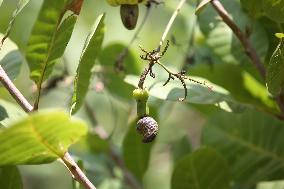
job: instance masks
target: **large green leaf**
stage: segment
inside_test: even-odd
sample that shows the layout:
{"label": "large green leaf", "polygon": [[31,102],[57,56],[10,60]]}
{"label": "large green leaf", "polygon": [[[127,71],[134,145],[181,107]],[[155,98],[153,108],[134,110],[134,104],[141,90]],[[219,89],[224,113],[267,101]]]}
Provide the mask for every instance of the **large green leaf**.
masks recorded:
{"label": "large green leaf", "polygon": [[[13,13],[7,28],[5,34],[5,36],[3,37],[1,42],[3,43],[4,41],[2,40],[4,40],[8,37],[13,26],[16,18],[17,16],[26,5],[28,4],[29,0],[18,0],[18,3],[16,8]],[[2,3],[2,0],[0,2],[0,7]]]}
{"label": "large green leaf", "polygon": [[1,188],[6,189],[22,189],[23,187],[21,176],[19,171],[17,167],[15,166],[3,166],[5,167],[0,167],[0,184]]}
{"label": "large green leaf", "polygon": [[49,163],[63,156],[69,146],[78,140],[82,136],[86,134],[87,128],[83,122],[70,119],[69,116],[62,112],[58,111],[50,112],[46,111],[42,112],[34,113],[18,122],[13,124],[9,127],[0,130],[0,165],[34,164]]}
{"label": "large green leaf", "polygon": [[241,114],[236,114],[221,112],[210,118],[204,128],[202,139],[203,144],[212,147],[218,151],[228,160],[231,170],[232,175],[236,181],[245,184],[255,184],[257,181],[283,179],[284,177],[284,152],[283,148],[284,142],[284,123],[281,121],[266,114],[254,111],[248,111]]}
{"label": "large green leaf", "polygon": [[[224,101],[232,101],[226,90],[222,88],[207,81],[205,82],[208,86],[212,87],[212,90],[208,89],[206,86],[192,82],[186,81],[187,91],[188,95],[184,102],[203,104],[213,104],[218,103]],[[184,97],[184,89],[182,84],[177,80],[171,81],[165,86],[162,85],[166,82],[164,81],[154,81],[149,79],[150,81],[146,83],[147,88],[149,88],[149,93],[150,95],[160,99],[165,100],[178,101],[178,99]],[[136,87],[139,81],[139,76],[128,75],[125,79],[126,82],[132,85]],[[192,77],[191,78],[202,82],[206,81],[202,78]]]}
{"label": "large green leaf", "polygon": [[186,156],[176,163],[173,173],[171,181],[171,189],[229,189],[229,169],[227,164],[225,160],[217,153],[213,150],[209,148],[202,148]]}
{"label": "large green leaf", "polygon": [[51,72],[56,59],[60,58],[62,55],[71,36],[76,20],[76,16],[72,16],[68,17],[61,23],[64,13],[65,13],[68,0],[52,1],[54,0],[45,0],[41,9],[37,20],[33,28],[33,30],[28,43],[27,49],[26,56],[31,72],[30,77],[35,81],[38,86],[48,77]]}
{"label": "large green leaf", "polygon": [[[3,68],[11,80],[14,80],[17,76],[19,74],[20,70],[23,60],[23,58],[19,50],[18,51],[18,46],[11,40],[8,37],[5,42],[5,45],[1,48],[0,53],[0,64]],[[3,37],[2,33],[1,35],[0,33],[0,38]]]}
{"label": "large green leaf", "polygon": [[104,79],[106,88],[113,94],[114,94],[125,99],[130,99],[133,88],[128,84],[123,81],[125,74],[134,74],[139,75],[140,73],[139,62],[136,58],[132,50],[128,48],[128,52],[126,57],[124,57],[123,61],[124,69],[125,69],[123,73],[121,72],[116,71],[115,64],[116,60],[120,57],[119,56],[127,47],[126,45],[119,43],[114,43],[107,45],[102,51],[99,57],[99,60],[105,71],[104,74]]}
{"label": "large green leaf", "polygon": [[283,23],[284,21],[284,8],[283,10],[284,4],[284,0],[262,0],[262,7],[265,13],[268,17],[274,21],[279,23]]}
{"label": "large green leaf", "polygon": [[11,123],[16,121],[20,118],[26,115],[27,115],[19,106],[9,102],[2,100],[0,100],[0,124],[6,127],[8,127]]}
{"label": "large green leaf", "polygon": [[281,38],[279,44],[276,48],[274,52],[271,57],[269,64],[267,67],[267,76],[266,80],[267,84],[267,87],[269,91],[272,95],[276,96],[282,92],[283,91],[284,83],[284,40],[282,39]]}
{"label": "large green leaf", "polygon": [[136,131],[136,120],[134,120],[130,125],[129,130],[124,139],[123,144],[123,158],[126,166],[136,177],[140,182],[142,182],[143,177],[148,167],[150,156],[151,148],[153,144],[154,143],[144,143],[142,142],[142,138],[140,136]]}
{"label": "large green leaf", "polygon": [[73,114],[77,112],[80,108],[85,99],[89,86],[90,80],[92,74],[91,70],[95,63],[97,57],[100,51],[104,36],[104,13],[97,18],[97,19],[91,31],[86,40],[81,56],[74,83],[74,91],[72,99],[72,104],[71,113]]}

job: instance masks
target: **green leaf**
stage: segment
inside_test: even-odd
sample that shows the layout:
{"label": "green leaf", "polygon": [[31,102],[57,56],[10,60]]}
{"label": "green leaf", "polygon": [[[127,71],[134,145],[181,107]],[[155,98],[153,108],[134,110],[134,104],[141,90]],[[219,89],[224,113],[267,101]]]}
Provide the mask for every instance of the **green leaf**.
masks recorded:
{"label": "green leaf", "polygon": [[202,0],[197,7],[195,11],[195,14],[198,14],[207,4],[211,2],[211,0]]}
{"label": "green leaf", "polygon": [[33,28],[32,33],[29,40],[27,48],[26,56],[31,73],[30,78],[36,82],[37,86],[41,86],[42,82],[49,76],[55,63],[57,59],[61,57],[71,36],[76,20],[76,16],[72,16],[68,17],[61,23],[64,14],[66,10],[67,2],[69,0],[52,1],[54,0],[45,0],[41,9],[37,20]]}
{"label": "green leaf", "polygon": [[103,68],[107,72],[104,72],[105,84],[106,87],[111,93],[116,95],[125,99],[129,99],[132,98],[131,96],[133,88],[129,85],[124,82],[123,80],[125,76],[125,74],[132,74],[139,75],[140,73],[140,69],[138,61],[133,52],[131,49],[128,49],[128,53],[123,62],[124,68],[125,68],[125,73],[121,73],[118,73],[115,69],[115,62],[119,56],[124,50],[127,46],[123,44],[119,43],[114,43],[107,45],[102,51],[99,57],[99,60]]}
{"label": "green leaf", "polygon": [[283,10],[284,4],[284,0],[262,0],[262,5],[265,15],[267,16],[274,21],[279,23],[283,23],[284,21],[284,8]]}
{"label": "green leaf", "polygon": [[13,122],[14,122],[27,115],[19,106],[9,102],[2,100],[0,100],[0,124],[6,127],[7,127]]}
{"label": "green leaf", "polygon": [[[16,8],[13,13],[7,28],[5,34],[5,35],[2,39],[1,43],[3,44],[5,39],[8,37],[14,24],[15,20],[17,16],[27,4],[28,4],[29,0],[18,0],[18,3]],[[2,3],[2,0],[0,2],[0,7]],[[1,48],[1,44],[0,46]]]}
{"label": "green leaf", "polygon": [[209,148],[201,148],[190,154],[186,156],[176,163],[173,173],[171,181],[171,189],[189,189],[187,188],[194,189],[229,189],[229,170],[226,161],[217,153],[213,150]]}
{"label": "green leaf", "polygon": [[104,153],[109,151],[110,146],[109,145],[109,141],[108,143],[107,139],[102,139],[99,135],[92,133],[88,133],[86,140],[87,143],[92,152],[96,153],[94,154],[100,153]]}
{"label": "green leaf", "polygon": [[207,65],[198,65],[190,70],[190,75],[197,76],[206,78],[212,82],[224,88],[229,91],[232,97],[236,100],[242,103],[247,103],[252,104],[258,107],[269,109],[274,107],[274,103],[269,96],[269,95],[265,86],[258,82],[256,79],[246,72],[243,71],[239,65],[229,64],[214,64],[213,69]]}
{"label": "green leaf", "polygon": [[3,166],[5,167],[0,167],[0,184],[1,188],[6,189],[22,189],[23,187],[23,185],[20,173],[17,167],[15,166]]}
{"label": "green leaf", "polygon": [[34,113],[30,116],[18,122],[11,125],[10,127],[0,130],[0,152],[1,150],[0,159],[0,165],[34,164],[49,163],[63,156],[70,145],[74,143],[82,136],[86,134],[87,128],[83,122],[76,120],[70,119],[69,116],[62,112],[58,111],[50,112],[46,111],[44,112],[40,112]]}
{"label": "green leaf", "polygon": [[284,182],[283,180],[281,181],[265,182],[261,182],[257,184],[257,189],[283,189],[284,187]]}
{"label": "green leaf", "polygon": [[90,33],[87,38],[82,52],[75,79],[74,84],[74,91],[72,99],[71,115],[77,112],[80,108],[85,99],[89,86],[90,80],[92,74],[91,70],[95,63],[97,57],[100,52],[104,36],[104,19],[105,15],[101,14],[97,19]]}
{"label": "green leaf", "polygon": [[0,7],[1,7],[3,0],[0,0]]}
{"label": "green leaf", "polygon": [[185,136],[183,137],[174,144],[173,145],[172,153],[173,155],[173,159],[176,161],[180,159],[184,156],[192,151],[191,143],[190,142],[187,136]]}
{"label": "green leaf", "polygon": [[[11,40],[8,37],[5,42],[5,45],[1,48],[0,53],[0,64],[3,68],[11,80],[14,80],[17,76],[19,74],[20,70],[23,60],[23,58],[19,50],[18,51],[18,46]],[[1,35],[0,33],[0,38],[3,37],[2,33]]]}
{"label": "green leaf", "polygon": [[136,120],[134,120],[130,125],[128,132],[125,137],[123,143],[123,158],[126,166],[136,177],[141,183],[143,178],[143,177],[148,167],[150,156],[150,154],[153,143],[144,143],[142,142],[142,138],[140,136],[136,131]]}
{"label": "green leaf", "polygon": [[258,18],[256,17],[261,16],[262,12],[262,5],[259,0],[240,0],[242,7],[244,7],[247,11],[250,16],[254,18]]}
{"label": "green leaf", "polygon": [[[191,77],[191,78],[201,82],[205,82],[208,86],[212,87],[212,91],[207,87],[203,85],[194,83],[192,82],[186,81],[187,90],[188,94],[187,99],[186,97],[185,102],[201,104],[213,104],[221,102],[225,100],[231,101],[227,91],[224,89],[202,78],[195,77]],[[162,85],[166,82],[164,81],[155,81],[157,82],[151,81],[145,84],[149,90],[149,95],[164,100],[178,101],[178,99],[184,97],[184,89],[182,84],[178,80],[171,81],[165,86]],[[139,80],[138,76],[129,75],[125,78],[125,82],[134,85],[132,86],[137,86]]]}
{"label": "green leaf", "polygon": [[280,41],[274,52],[271,57],[269,64],[267,68],[267,75],[266,77],[267,87],[269,91],[272,95],[277,96],[283,90],[284,82],[284,40],[282,39],[280,39]]}
{"label": "green leaf", "polygon": [[221,112],[211,117],[205,126],[203,132],[202,140],[203,144],[211,147],[215,149],[226,158],[230,166],[232,175],[237,182],[247,185],[251,185],[264,180],[269,180],[284,179],[284,161],[283,157],[284,153],[283,147],[284,143],[284,123],[281,121],[266,114],[254,111],[248,111],[241,114],[236,114]]}
{"label": "green leaf", "polygon": [[15,50],[10,52],[0,61],[0,64],[7,74],[11,80],[13,80],[17,77],[20,72],[21,64],[22,66],[22,60],[23,62],[22,56],[19,51]]}

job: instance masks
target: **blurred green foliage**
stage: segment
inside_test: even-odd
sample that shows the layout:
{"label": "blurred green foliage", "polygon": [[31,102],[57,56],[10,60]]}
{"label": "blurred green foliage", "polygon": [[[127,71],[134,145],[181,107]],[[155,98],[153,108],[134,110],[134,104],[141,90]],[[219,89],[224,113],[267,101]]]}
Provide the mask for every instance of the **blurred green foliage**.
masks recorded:
{"label": "blurred green foliage", "polygon": [[[39,109],[59,109],[70,113],[72,97],[76,93],[82,93],[74,117],[84,120],[89,126],[88,134],[75,143],[78,138],[85,133],[85,129],[79,127],[63,113],[39,113],[29,116],[20,109],[4,87],[0,87],[0,140],[6,141],[0,144],[0,164],[11,165],[0,168],[0,188],[51,189],[83,188],[77,184],[73,184],[70,174],[59,161],[42,165],[21,165],[46,163],[62,157],[62,155],[71,144],[69,151],[98,189],[188,189],[192,188],[201,189],[282,189],[283,183],[274,180],[284,180],[283,171],[283,113],[276,103],[283,101],[283,41],[279,41],[273,34],[283,32],[283,0],[219,0],[228,12],[230,17],[245,34],[267,70],[267,77],[263,79],[248,57],[246,50],[228,26],[222,21],[208,0],[195,16],[195,8],[199,1],[188,0],[179,13],[169,33],[170,47],[160,61],[175,73],[185,69],[186,74],[204,84],[199,84],[186,81],[188,96],[184,103],[177,100],[184,96],[184,85],[177,79],[164,87],[161,85],[168,79],[168,73],[156,64],[153,69],[156,78],[147,77],[144,85],[151,91],[148,103],[150,107],[150,115],[158,120],[160,131],[154,142],[150,144],[144,144],[136,131],[136,105],[131,92],[137,86],[140,75],[149,62],[138,58],[143,54],[138,45],[149,51],[156,49],[164,29],[179,0],[166,1],[162,4],[152,7],[146,23],[133,43],[129,48],[127,56],[123,60],[125,71],[118,71],[116,62],[135,34],[136,29],[130,31],[124,28],[119,16],[119,7],[112,7],[104,0],[85,0],[80,14],[70,16],[71,11],[66,11],[71,0],[33,0],[29,1],[0,0],[0,33],[4,34],[9,26],[10,18],[16,18],[9,36],[0,51],[0,64],[19,89],[30,102],[34,102],[42,81],[46,79],[42,86]],[[94,20],[105,12],[104,21],[105,29],[99,28],[99,36],[92,28]],[[139,3],[140,12],[137,26],[141,23],[147,7]],[[36,157],[34,150],[38,150],[40,145],[57,151],[43,150],[37,153],[48,159]],[[77,71],[82,76],[77,78],[80,82],[74,93],[73,82]],[[30,128],[41,128],[36,138]],[[29,77],[32,71],[36,74],[35,84]],[[12,16],[18,5],[22,5],[16,15]]]}

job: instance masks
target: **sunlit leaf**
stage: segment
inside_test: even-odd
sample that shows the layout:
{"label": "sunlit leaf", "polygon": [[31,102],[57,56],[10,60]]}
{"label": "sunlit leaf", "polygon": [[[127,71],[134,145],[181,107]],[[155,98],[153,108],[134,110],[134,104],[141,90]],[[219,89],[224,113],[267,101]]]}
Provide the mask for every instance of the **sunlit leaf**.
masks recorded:
{"label": "sunlit leaf", "polygon": [[0,129],[0,152],[1,150],[0,159],[0,165],[34,164],[49,163],[63,156],[70,145],[74,143],[82,136],[86,134],[87,128],[83,122],[71,119],[69,116],[62,112],[58,111],[50,112],[47,111],[43,112],[35,113],[13,124],[7,128]]}
{"label": "sunlit leaf", "polygon": [[20,173],[17,167],[15,166],[3,166],[5,167],[0,167],[0,184],[1,188],[6,189],[22,189],[23,187],[23,185]]}
{"label": "sunlit leaf", "polygon": [[82,52],[75,79],[74,84],[74,91],[72,99],[72,103],[71,112],[73,114],[77,112],[80,108],[85,99],[89,86],[90,80],[92,74],[91,70],[94,65],[96,61],[96,59],[100,51],[104,36],[104,13],[97,18],[97,19],[90,33],[87,38]]}
{"label": "sunlit leaf", "polygon": [[177,162],[174,169],[171,181],[171,189],[229,189],[229,180],[230,182],[229,173],[229,169],[227,164],[225,160],[217,153],[213,150],[209,148],[201,148],[186,156]]}
{"label": "sunlit leaf", "polygon": [[261,182],[257,184],[257,189],[283,189],[284,187],[284,181],[282,180],[280,181],[265,182]]}
{"label": "sunlit leaf", "polygon": [[284,152],[283,148],[284,142],[284,123],[281,121],[266,114],[254,111],[247,111],[241,114],[236,114],[221,112],[211,117],[208,121],[203,131],[202,141],[204,145],[210,146],[215,149],[226,158],[229,163],[231,172],[234,179],[240,183],[247,185],[252,185],[259,181],[283,179],[284,171],[284,162],[283,158]]}

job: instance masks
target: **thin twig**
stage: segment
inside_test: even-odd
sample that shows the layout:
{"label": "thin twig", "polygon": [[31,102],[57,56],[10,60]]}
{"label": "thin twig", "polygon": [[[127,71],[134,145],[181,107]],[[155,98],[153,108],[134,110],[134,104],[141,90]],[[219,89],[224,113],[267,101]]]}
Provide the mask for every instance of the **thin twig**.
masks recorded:
{"label": "thin twig", "polygon": [[23,109],[25,112],[29,112],[33,111],[33,107],[30,104],[22,94],[16,87],[13,83],[9,78],[5,71],[0,64],[0,80],[1,82],[4,86],[9,92],[17,102]]}
{"label": "thin twig", "polygon": [[165,29],[161,39],[159,43],[159,45],[156,51],[159,52],[164,42],[169,31],[173,24],[176,17],[180,11],[180,10],[185,2],[187,1],[185,0],[180,0],[180,1],[177,7],[172,15],[172,16],[169,21]]}
{"label": "thin twig", "polygon": [[262,78],[265,79],[265,77],[266,73],[265,68],[256,52],[246,34],[243,32],[241,30],[230,17],[228,13],[220,2],[219,0],[212,0],[211,3],[218,13],[225,23],[230,27],[233,32],[238,38],[239,40],[242,44],[248,57],[250,58],[253,64],[255,64],[255,65],[259,72]]}
{"label": "thin twig", "polygon": [[74,179],[77,181],[87,189],[96,189],[96,188],[90,181],[86,176],[84,173],[72,158],[70,154],[67,152],[63,155],[65,156],[60,159],[62,159],[64,163],[72,174]]}
{"label": "thin twig", "polygon": [[[28,113],[32,112],[34,110],[32,106],[26,99],[13,83],[8,76],[5,71],[0,64],[0,80],[1,82],[21,107]],[[83,172],[75,162],[67,151],[64,156],[60,158],[62,159],[64,163],[72,174],[74,179],[78,181],[81,184],[87,189],[96,189],[96,188],[88,179]]]}

